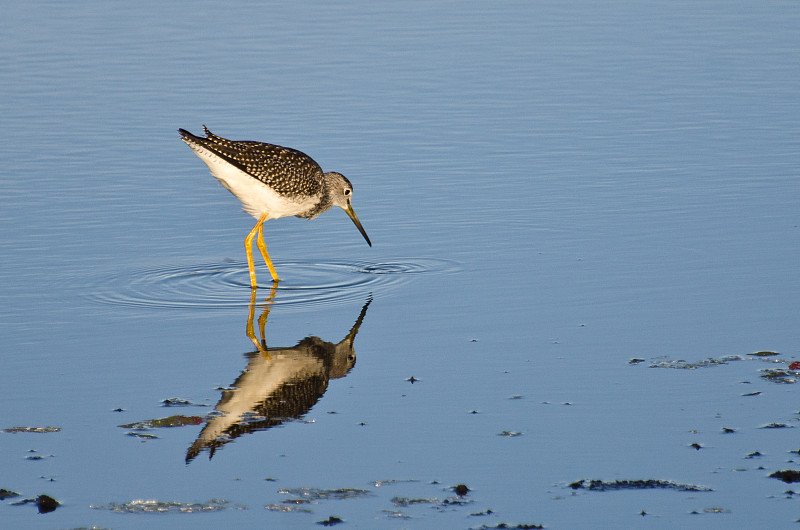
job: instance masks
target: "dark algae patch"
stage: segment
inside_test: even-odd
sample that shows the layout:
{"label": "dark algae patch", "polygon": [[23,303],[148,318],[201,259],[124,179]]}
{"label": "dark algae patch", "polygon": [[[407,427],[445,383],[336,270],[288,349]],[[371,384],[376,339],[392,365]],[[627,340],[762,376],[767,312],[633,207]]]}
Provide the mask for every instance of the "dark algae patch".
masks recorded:
{"label": "dark algae patch", "polygon": [[781,369],[764,369],[760,371],[762,378],[774,383],[792,384],[797,382],[795,378],[797,374],[792,371]]}
{"label": "dark algae patch", "polygon": [[47,426],[45,427],[17,426],[19,427],[14,427],[3,429],[2,432],[9,433],[49,433],[62,431],[60,427]]}
{"label": "dark algae patch", "polygon": [[55,511],[60,504],[57,500],[46,494],[42,494],[35,498],[29,498],[13,503],[15,505],[36,504],[37,507],[40,514],[49,513]]}
{"label": "dark algae patch", "polygon": [[593,480],[582,479],[569,484],[569,487],[575,490],[582,489],[593,491],[641,490],[648,489],[666,489],[680,491],[705,492],[713,491],[712,489],[704,486],[689,484],[678,483],[670,481],[653,479],[639,480],[627,480],[605,481],[593,479]]}
{"label": "dark algae patch", "polygon": [[53,498],[47,495],[40,495],[36,500],[37,508],[38,506],[39,513],[48,513],[56,510],[60,503]]}
{"label": "dark algae patch", "polygon": [[4,500],[8,498],[11,498],[18,497],[20,494],[16,492],[2,488],[0,488],[0,500]]}
{"label": "dark algae patch", "polygon": [[203,417],[197,416],[174,415],[168,417],[141,421],[128,424],[119,425],[119,427],[123,428],[139,430],[145,430],[155,428],[160,428],[177,427],[191,425],[200,425],[205,421]]}
{"label": "dark algae patch", "polygon": [[493,528],[497,528],[513,530],[515,529],[520,530],[528,530],[535,529],[544,528],[544,526],[537,524],[528,524],[524,523],[520,524],[513,524],[499,523],[494,526],[488,526],[484,525],[476,528],[473,530],[490,530]]}
{"label": "dark algae patch", "polygon": [[321,521],[319,521],[315,524],[318,524],[324,526],[334,526],[338,524],[340,524],[344,522],[341,518],[334,516],[329,516],[329,518]]}
{"label": "dark algae patch", "polygon": [[213,499],[205,503],[185,503],[173,501],[160,501],[152,499],[150,500],[135,500],[125,503],[117,503],[113,502],[106,505],[95,505],[89,506],[93,509],[102,510],[107,510],[119,513],[193,513],[204,512],[217,512],[231,508],[240,509],[244,509],[244,507],[239,505],[231,505],[228,500],[220,499]]}
{"label": "dark algae patch", "polygon": [[781,480],[786,483],[791,483],[800,482],[800,471],[796,470],[783,470],[781,471],[777,471],[769,475],[770,478],[775,478]]}
{"label": "dark algae patch", "polygon": [[163,407],[184,407],[189,406],[208,407],[208,404],[198,403],[191,402],[191,401],[179,398],[168,398],[161,402]]}
{"label": "dark algae patch", "polygon": [[366,489],[350,488],[328,489],[323,489],[304,487],[303,488],[281,489],[277,493],[293,495],[305,501],[314,501],[328,499],[348,499],[365,497],[372,495],[371,491]]}

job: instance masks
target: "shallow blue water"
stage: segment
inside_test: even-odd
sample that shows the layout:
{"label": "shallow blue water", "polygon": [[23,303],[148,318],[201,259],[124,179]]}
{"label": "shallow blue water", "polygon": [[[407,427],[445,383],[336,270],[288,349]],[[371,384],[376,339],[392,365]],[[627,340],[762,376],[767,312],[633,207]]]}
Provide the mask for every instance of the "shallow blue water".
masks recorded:
{"label": "shallow blue water", "polygon": [[[307,527],[334,514],[353,527],[428,528],[534,523],[551,527],[727,527],[787,526],[798,517],[791,486],[766,476],[779,469],[797,469],[797,384],[777,384],[759,376],[765,368],[785,368],[798,357],[800,109],[796,92],[800,77],[800,11],[792,2],[638,5],[505,2],[480,8],[457,3],[250,5],[142,2],[128,5],[42,3],[7,7],[0,39],[0,227],[0,393],[4,406],[0,428],[57,425],[59,433],[0,433],[4,487],[31,498],[46,492],[64,504],[50,515],[1,500],[0,519],[10,527]],[[264,237],[283,280],[271,300],[268,285],[259,290],[254,319],[267,308],[266,347],[288,349],[310,336],[335,344],[347,336],[368,300],[372,300],[354,339],[355,364],[344,376],[329,376],[324,392],[298,420],[244,434],[186,465],[185,457],[209,413],[248,366],[250,292],[241,242],[254,223],[177,137],[178,126],[198,133],[203,123],[224,137],[267,141],[298,148],[355,183],[354,207],[375,246],[368,248],[345,215],[334,211],[310,222],[289,218],[267,223]],[[577,479],[670,481],[712,487],[712,493],[662,490],[595,492],[568,488]],[[228,508],[214,513],[120,514],[107,508],[140,499],[187,503],[226,499]],[[366,489],[370,495],[295,505],[314,513],[282,513],[264,508],[294,496],[293,488]],[[130,437],[123,425],[179,414],[202,423],[147,431],[158,439]],[[659,361],[694,361],[740,354],[745,360],[690,370],[648,368]],[[744,355],[761,350],[779,351],[778,363]],[[198,405],[178,408],[161,406],[174,396]],[[472,490],[463,500],[449,488],[461,482]],[[407,506],[394,498],[429,500]],[[790,428],[760,429],[773,421]]]}

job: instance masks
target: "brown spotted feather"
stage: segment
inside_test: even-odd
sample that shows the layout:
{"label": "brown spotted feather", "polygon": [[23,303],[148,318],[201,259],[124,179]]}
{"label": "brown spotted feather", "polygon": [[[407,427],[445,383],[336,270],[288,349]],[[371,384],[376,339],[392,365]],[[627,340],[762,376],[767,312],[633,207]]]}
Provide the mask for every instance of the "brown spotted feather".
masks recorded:
{"label": "brown spotted feather", "polygon": [[192,140],[211,151],[253,177],[263,182],[280,194],[293,197],[316,195],[321,190],[323,172],[321,168],[311,157],[297,150],[267,143],[252,141],[234,141],[217,136],[203,126],[207,138],[194,136]]}

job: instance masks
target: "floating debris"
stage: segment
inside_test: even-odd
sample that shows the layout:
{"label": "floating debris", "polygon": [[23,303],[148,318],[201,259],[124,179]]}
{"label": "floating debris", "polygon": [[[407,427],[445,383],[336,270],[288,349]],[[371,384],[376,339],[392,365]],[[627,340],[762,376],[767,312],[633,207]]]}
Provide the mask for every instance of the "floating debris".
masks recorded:
{"label": "floating debris", "polygon": [[781,471],[777,471],[773,473],[768,476],[770,478],[774,478],[779,479],[786,483],[800,482],[800,471],[794,470],[783,470]]}
{"label": "floating debris", "polygon": [[761,426],[758,428],[763,429],[771,429],[788,428],[792,428],[792,427],[784,423],[778,423],[772,422],[774,423],[769,423]]}
{"label": "floating debris", "polygon": [[293,504],[297,505],[304,504],[311,504],[312,502],[311,500],[307,499],[286,499],[281,502],[284,504]]}
{"label": "floating debris", "polygon": [[207,407],[211,406],[209,404],[199,403],[195,403],[188,400],[177,398],[169,398],[162,401],[162,406],[167,407],[181,407],[188,406]]}
{"label": "floating debris", "polygon": [[376,481],[372,484],[376,487],[380,487],[388,485],[392,485],[400,483],[415,483],[420,481],[416,479],[389,479],[387,480]]}
{"label": "floating debris", "polygon": [[387,510],[381,510],[383,511],[381,512],[386,514],[388,518],[397,519],[410,519],[411,517],[399,511]]}
{"label": "floating debris", "polygon": [[38,495],[38,498],[30,498],[21,500],[12,504],[16,506],[28,504],[36,504],[38,509],[39,513],[43,514],[52,512],[56,510],[60,503],[48,495]]}
{"label": "floating debris", "polygon": [[308,488],[304,487],[305,488],[279,489],[278,493],[298,496],[305,500],[314,500],[333,499],[337,500],[364,497],[373,495],[371,490],[351,488],[329,489]]}
{"label": "floating debris", "polygon": [[791,370],[797,371],[800,370],[800,361],[795,361],[791,363],[788,368]]}
{"label": "floating debris", "polygon": [[639,364],[646,361],[644,360],[646,359],[638,358],[633,358],[628,361],[628,364],[632,365]]}
{"label": "floating debris", "polygon": [[791,384],[798,382],[794,377],[797,375],[794,373],[780,369],[764,369],[760,370],[762,378],[774,383]]}
{"label": "floating debris", "polygon": [[699,443],[693,443],[689,446],[699,451],[702,447]]}
{"label": "floating debris", "polygon": [[711,507],[703,509],[703,513],[730,513],[730,510],[719,507]]}
{"label": "floating debris", "polygon": [[736,429],[727,427],[723,427],[722,430],[723,433],[728,434],[736,432]]}
{"label": "floating debris", "polygon": [[400,507],[407,507],[412,505],[425,504],[438,504],[441,500],[437,498],[414,498],[398,497],[394,497],[390,500],[395,506]]}
{"label": "floating debris", "polygon": [[741,396],[746,397],[757,396],[761,394],[761,392],[759,391],[749,393],[741,394]]}
{"label": "floating debris", "polygon": [[688,484],[678,483],[671,481],[654,479],[640,480],[619,480],[608,482],[594,479],[590,480],[583,479],[569,484],[569,487],[575,490],[580,489],[584,489],[594,491],[610,491],[632,489],[640,490],[647,489],[670,489],[680,491],[707,492],[713,491],[713,489],[703,486]]}
{"label": "floating debris", "polygon": [[45,433],[60,432],[62,428],[53,426],[41,427],[20,426],[18,427],[14,427],[3,429],[0,432],[13,433]]}
{"label": "floating debris", "polygon": [[488,526],[484,525],[472,530],[491,530],[495,528],[506,530],[537,530],[545,527],[543,525],[537,524],[524,523],[515,525],[511,525],[504,523],[499,523],[494,526]]}
{"label": "floating debris", "polygon": [[36,502],[38,509],[39,513],[49,513],[55,511],[60,504],[60,503],[53,498],[44,494],[37,497]]}
{"label": "floating debris", "polygon": [[758,451],[754,451],[746,455],[745,459],[751,459],[763,456],[763,454]]}
{"label": "floating debris", "polygon": [[0,500],[4,500],[8,498],[14,498],[20,496],[20,494],[16,492],[2,488],[0,488]]}
{"label": "floating debris", "polygon": [[293,512],[300,513],[314,513],[311,509],[306,508],[295,505],[269,504],[270,505],[265,505],[265,509],[276,512],[287,513]]}
{"label": "floating debris", "polygon": [[740,361],[745,359],[738,355],[730,355],[728,356],[724,356],[718,359],[710,358],[692,363],[683,360],[665,361],[660,361],[649,366],[652,368],[663,368],[684,369],[691,370],[701,368],[723,365],[733,361]]}
{"label": "floating debris", "polygon": [[458,496],[462,497],[468,494],[470,490],[465,484],[459,484],[453,488],[453,490]]}
{"label": "floating debris", "polygon": [[778,352],[768,351],[761,351],[757,352],[749,353],[746,355],[753,356],[763,357],[776,356],[780,354]]}
{"label": "floating debris", "polygon": [[512,431],[504,430],[497,434],[498,436],[507,437],[515,437],[520,436],[524,433],[517,431]]}
{"label": "floating debris", "polygon": [[147,420],[128,424],[120,425],[117,427],[138,430],[146,430],[154,428],[160,428],[177,427],[189,425],[199,425],[205,422],[204,418],[200,416],[193,416],[176,415],[164,418]]}
{"label": "floating debris", "polygon": [[171,501],[163,501],[138,499],[127,503],[117,503],[113,502],[106,505],[91,505],[90,509],[107,510],[120,513],[182,513],[215,512],[225,510],[230,508],[243,509],[247,509],[243,506],[239,505],[231,506],[228,500],[220,499],[213,499],[205,503],[186,503]]}
{"label": "floating debris", "polygon": [[444,499],[441,503],[441,507],[466,505],[467,504],[472,504],[474,501],[467,499],[462,498],[464,497],[459,497],[455,498],[448,498]]}
{"label": "floating debris", "polygon": [[143,433],[139,433],[131,431],[125,434],[128,436],[135,437],[136,437],[140,439],[147,440],[154,439],[158,439],[158,436],[151,434]]}
{"label": "floating debris", "polygon": [[325,520],[321,521],[318,521],[315,523],[324,526],[333,526],[344,522],[341,518],[334,516],[329,516],[329,518]]}

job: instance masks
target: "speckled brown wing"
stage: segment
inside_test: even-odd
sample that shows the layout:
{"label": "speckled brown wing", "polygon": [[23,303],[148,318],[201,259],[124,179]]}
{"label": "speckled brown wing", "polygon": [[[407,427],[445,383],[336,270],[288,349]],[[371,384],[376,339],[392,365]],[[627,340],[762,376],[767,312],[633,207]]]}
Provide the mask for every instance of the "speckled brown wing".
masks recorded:
{"label": "speckled brown wing", "polygon": [[322,169],[312,158],[300,151],[272,144],[252,141],[232,141],[213,134],[203,125],[207,138],[198,137],[182,130],[184,136],[211,151],[248,174],[263,182],[280,194],[290,196],[307,196],[316,195],[322,188]]}

